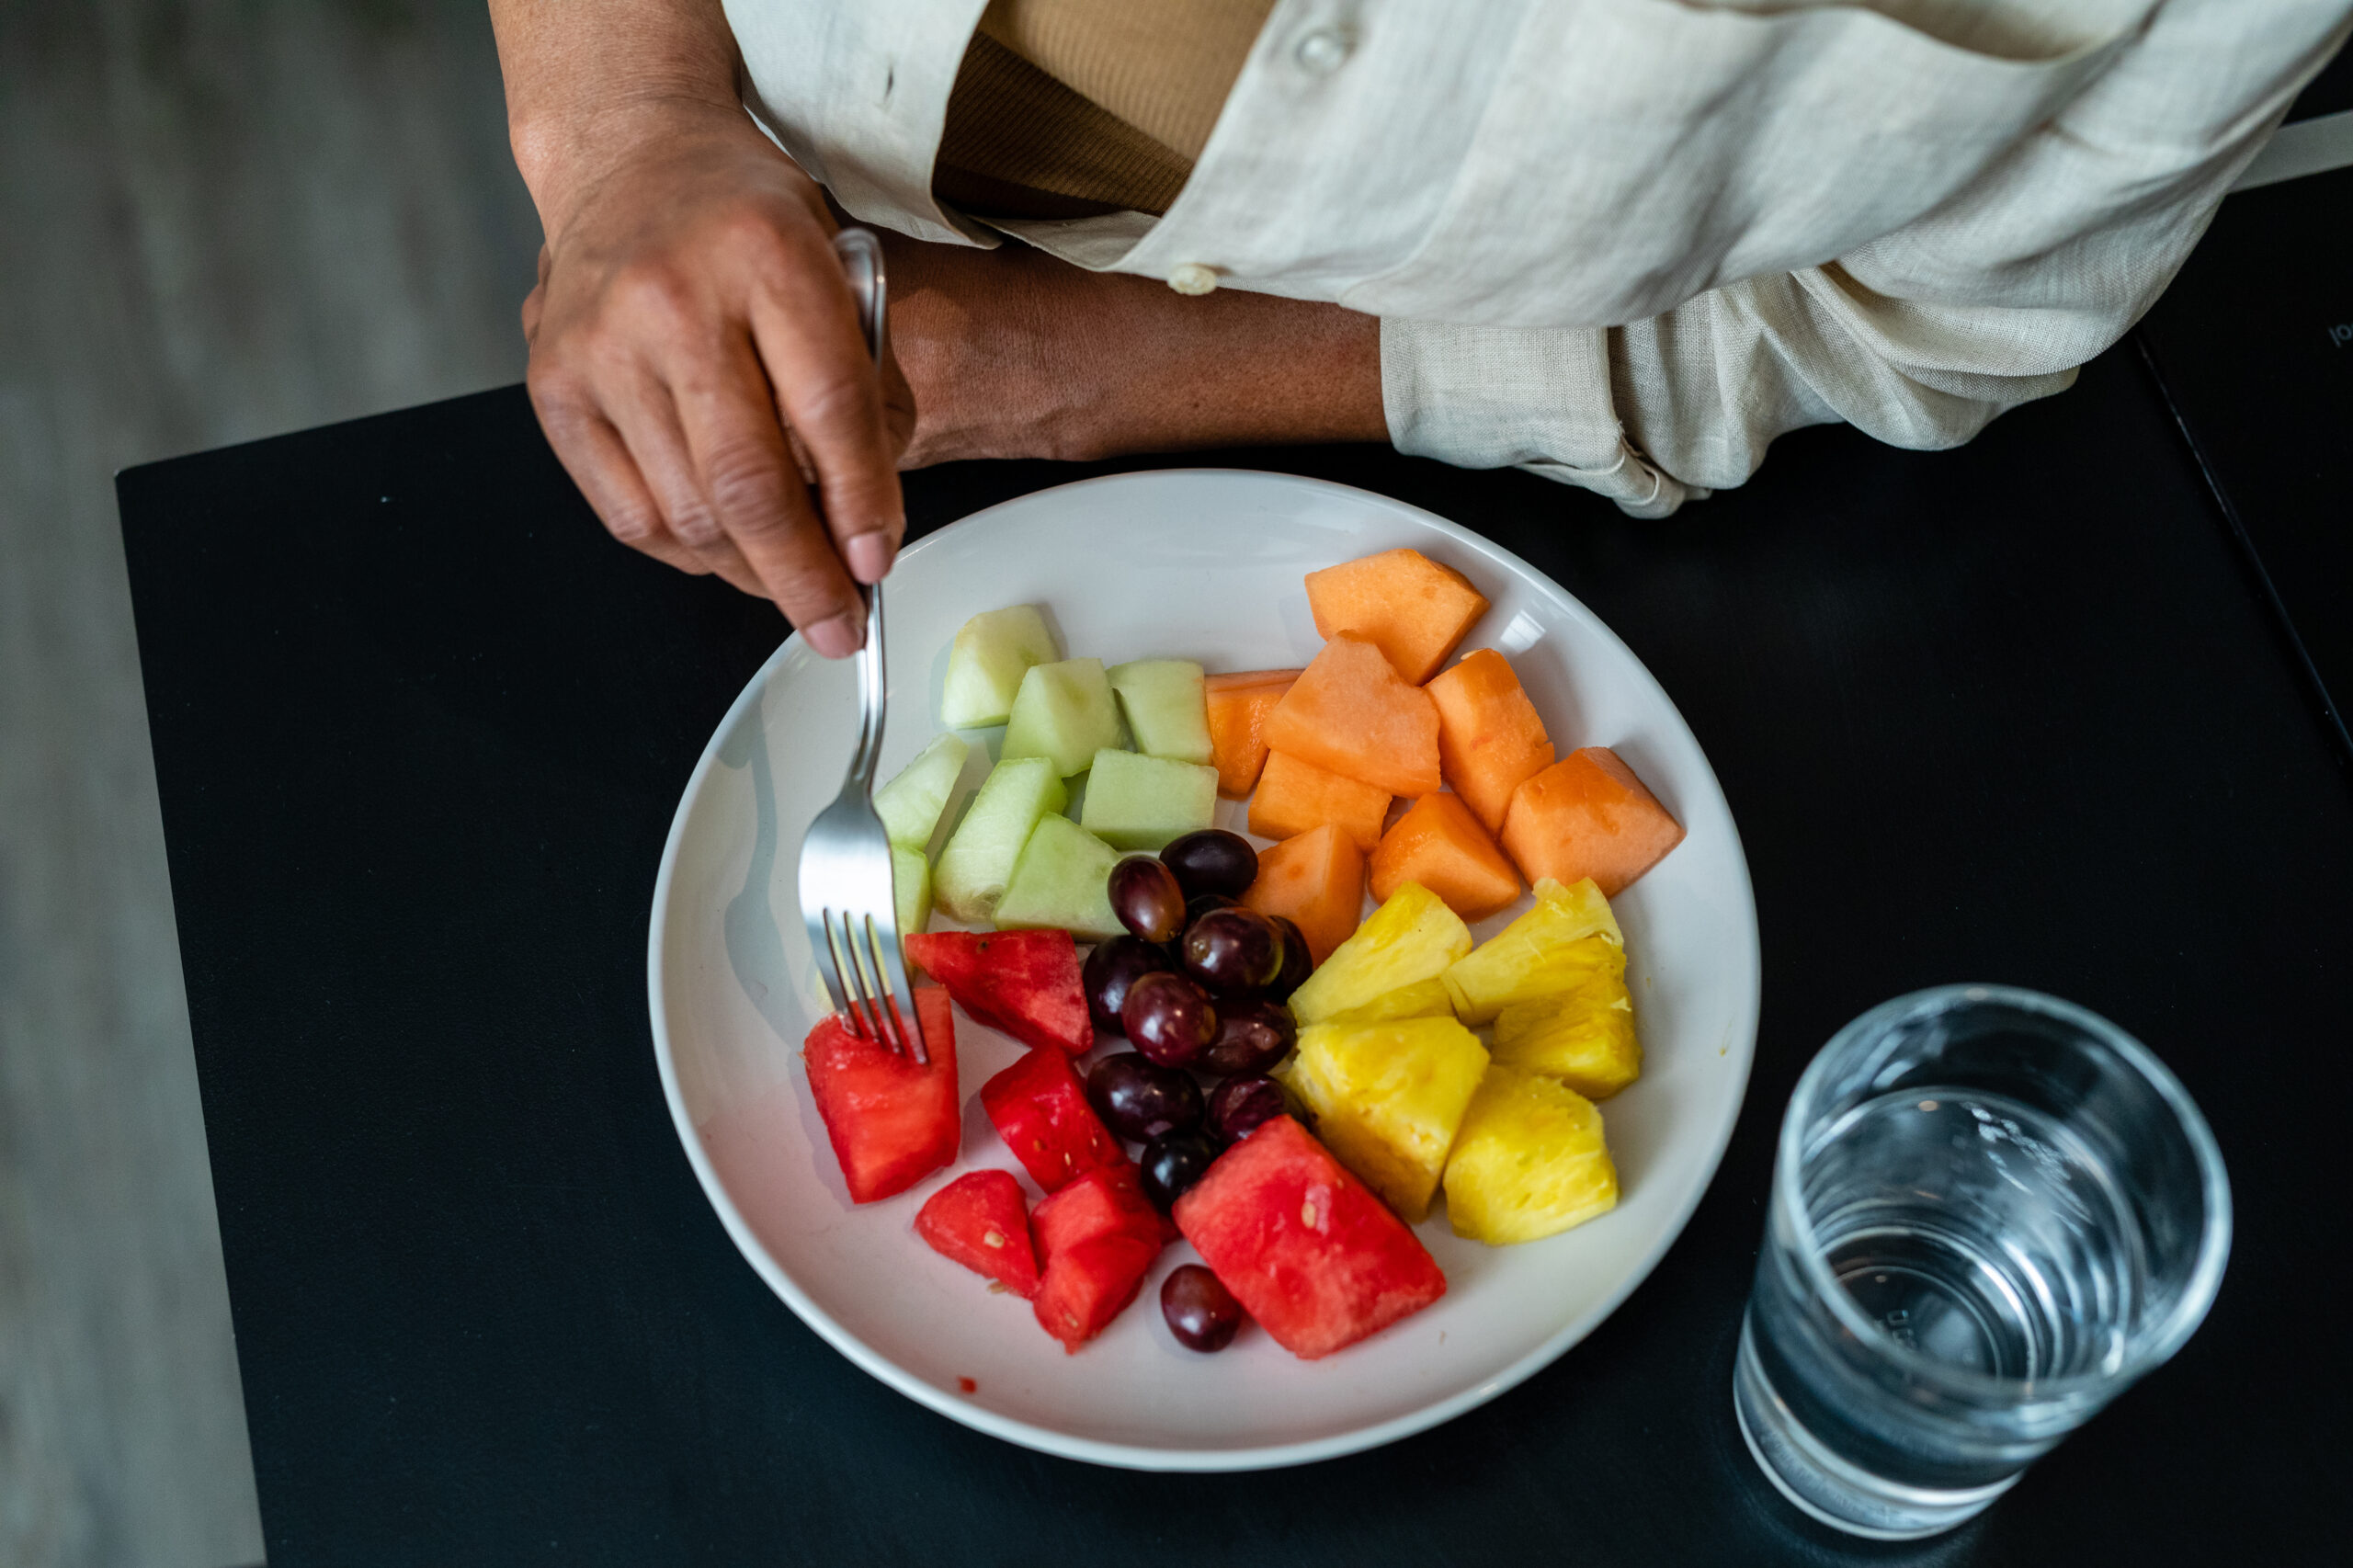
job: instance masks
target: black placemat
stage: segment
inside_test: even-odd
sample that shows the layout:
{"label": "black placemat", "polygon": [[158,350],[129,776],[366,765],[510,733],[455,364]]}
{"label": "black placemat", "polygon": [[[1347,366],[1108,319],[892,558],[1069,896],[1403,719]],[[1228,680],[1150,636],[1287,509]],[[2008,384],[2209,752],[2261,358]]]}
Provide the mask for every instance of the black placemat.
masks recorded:
{"label": "black placemat", "polygon": [[[1716,1183],[1662,1267],[1607,1324],[1544,1373],[1468,1417],[1377,1452],[1273,1474],[1165,1478],[1051,1460],[970,1432],[890,1392],[822,1345],[738,1257],[694,1183],[660,1095],[646,1022],[643,946],[654,870],[676,800],[709,733],[782,631],[767,608],[638,559],[603,539],[510,390],[125,472],[120,490],[181,939],[268,1549],[275,1568],[308,1563],[1327,1563],[2321,1561],[2342,1535],[2333,1500],[2347,1358],[2325,1315],[2343,1280],[2336,1164],[2353,866],[2353,803],[2245,574],[2137,363],[2113,358],[1957,453],[1900,454],[1838,429],[1785,439],[1757,483],[1655,523],[1519,473],[1467,473],[1363,448],[1211,457],[1365,484],[1457,519],[1523,554],[1595,608],[1652,667],[1709,751],[1745,837],[1764,931],[1764,1019],[1748,1102]],[[1941,1541],[1894,1550],[1850,1543],[1798,1517],[1755,1471],[1733,1425],[1728,1379],[1779,1111],[1804,1061],[1847,1017],[1895,992],[1957,978],[2010,981],[2069,995],[2133,1028],[2175,1066],[2214,1123],[2239,1199],[2238,1244],[2212,1318],[2181,1356],[2038,1467],[1984,1518]],[[918,528],[1095,468],[965,465],[910,480]]]}
{"label": "black placemat", "polygon": [[2353,168],[2345,168],[2233,194],[2139,333],[2202,470],[2281,619],[2284,633],[2308,669],[2315,698],[2353,764],[2353,734],[2346,716],[2353,697],[2353,228],[2343,216],[2353,199]]}

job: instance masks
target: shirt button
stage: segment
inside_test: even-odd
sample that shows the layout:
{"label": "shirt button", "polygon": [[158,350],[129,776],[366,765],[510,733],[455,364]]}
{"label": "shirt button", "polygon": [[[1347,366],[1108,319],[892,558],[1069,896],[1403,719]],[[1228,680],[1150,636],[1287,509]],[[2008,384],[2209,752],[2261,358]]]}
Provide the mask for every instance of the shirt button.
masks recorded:
{"label": "shirt button", "polygon": [[1197,296],[1209,294],[1218,287],[1218,277],[1215,268],[1204,264],[1193,262],[1177,266],[1168,274],[1167,281],[1170,288],[1181,295]]}
{"label": "shirt button", "polygon": [[1317,28],[1302,37],[1295,48],[1295,58],[1300,68],[1310,75],[1327,76],[1337,71],[1346,62],[1352,51],[1350,42],[1337,31],[1327,28]]}

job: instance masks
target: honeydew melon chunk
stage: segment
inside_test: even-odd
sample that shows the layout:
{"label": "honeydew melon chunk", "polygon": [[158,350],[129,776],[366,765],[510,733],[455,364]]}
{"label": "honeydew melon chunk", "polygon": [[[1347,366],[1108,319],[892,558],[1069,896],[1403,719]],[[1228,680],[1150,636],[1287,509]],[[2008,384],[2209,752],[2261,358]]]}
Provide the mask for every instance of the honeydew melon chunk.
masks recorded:
{"label": "honeydew melon chunk", "polygon": [[929,862],[920,849],[895,843],[891,846],[897,930],[902,942],[909,936],[926,931],[933,904],[932,873]]}
{"label": "honeydew melon chunk", "polygon": [[969,745],[961,737],[948,733],[936,737],[914,761],[874,793],[873,803],[892,844],[923,851],[928,845],[968,756]]}
{"label": "honeydew melon chunk", "polygon": [[985,779],[965,816],[942,850],[934,870],[934,892],[938,903],[955,918],[972,924],[987,920],[994,915],[1024,846],[1040,818],[1061,811],[1068,797],[1051,762],[1043,758],[1018,758],[999,762]]}
{"label": "honeydew melon chunk", "polygon": [[1037,608],[1025,605],[980,613],[968,620],[953,639],[941,701],[941,722],[949,729],[988,726],[1006,722],[1025,674],[1032,666],[1056,660],[1060,653]]}
{"label": "honeydew melon chunk", "polygon": [[1063,928],[1081,941],[1105,941],[1124,932],[1110,905],[1107,878],[1120,857],[1118,851],[1065,817],[1049,813],[1038,823],[1022,852],[994,915],[999,929]]}
{"label": "honeydew melon chunk", "polygon": [[1032,665],[1022,677],[1000,750],[1000,758],[1050,757],[1059,777],[1067,778],[1088,769],[1097,752],[1120,747],[1120,729],[1117,702],[1099,659],[1070,659]]}
{"label": "honeydew melon chunk", "polygon": [[1094,756],[1079,822],[1083,827],[1117,849],[1156,851],[1178,835],[1212,825],[1217,798],[1218,775],[1216,767],[1118,750],[1102,750]]}
{"label": "honeydew melon chunk", "polygon": [[1138,750],[1149,756],[1195,764],[1211,764],[1215,755],[1207,720],[1205,676],[1201,665],[1185,660],[1152,659],[1128,662],[1108,669],[1107,677],[1118,697]]}

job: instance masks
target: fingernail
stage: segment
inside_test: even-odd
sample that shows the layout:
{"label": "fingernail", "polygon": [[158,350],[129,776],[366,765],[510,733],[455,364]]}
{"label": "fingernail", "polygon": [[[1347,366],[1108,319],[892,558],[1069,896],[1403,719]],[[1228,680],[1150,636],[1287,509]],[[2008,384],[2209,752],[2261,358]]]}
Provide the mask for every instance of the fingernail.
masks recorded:
{"label": "fingernail", "polygon": [[844,614],[818,623],[806,630],[804,636],[809,643],[821,656],[836,659],[846,657],[858,651],[862,642],[862,629],[857,618]]}
{"label": "fingernail", "polygon": [[846,556],[853,576],[860,584],[870,585],[881,581],[888,573],[892,560],[892,552],[887,533],[876,531],[856,535],[846,543]]}

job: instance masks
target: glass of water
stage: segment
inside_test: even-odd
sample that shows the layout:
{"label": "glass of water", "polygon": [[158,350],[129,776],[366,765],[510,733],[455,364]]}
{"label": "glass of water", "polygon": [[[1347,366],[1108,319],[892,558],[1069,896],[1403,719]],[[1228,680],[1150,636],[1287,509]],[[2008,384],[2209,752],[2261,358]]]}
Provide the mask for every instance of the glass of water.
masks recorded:
{"label": "glass of water", "polygon": [[1775,1485],[1808,1514],[1856,1535],[1900,1540],[1944,1531],[1983,1510],[2036,1459],[2183,1344],[2206,1313],[2224,1268],[2233,1228],[2228,1184],[2212,1134],[2176,1077],[2139,1042],[2087,1010],[2030,991],[1971,984],[1898,997],[1855,1020],[1829,1042],[1802,1076],[1782,1124],[1768,1221],[1735,1369],[1735,1411],[1751,1450]]}

